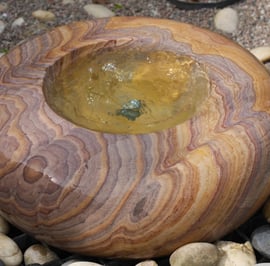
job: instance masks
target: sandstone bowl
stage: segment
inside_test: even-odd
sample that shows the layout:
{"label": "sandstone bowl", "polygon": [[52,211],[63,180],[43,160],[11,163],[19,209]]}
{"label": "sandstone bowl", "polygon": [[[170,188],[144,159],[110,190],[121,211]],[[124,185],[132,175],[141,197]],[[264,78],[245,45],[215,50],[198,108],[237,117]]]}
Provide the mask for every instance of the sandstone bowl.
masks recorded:
{"label": "sandstone bowl", "polygon": [[[59,27],[19,45],[0,59],[0,214],[11,223],[40,240],[64,250],[92,256],[127,258],[147,258],[167,255],[182,245],[196,241],[215,241],[245,222],[263,203],[270,193],[270,76],[264,67],[254,56],[234,42],[222,36],[204,29],[174,21],[148,18],[115,17],[107,19],[79,22]],[[108,130],[93,130],[74,123],[55,112],[46,99],[48,90],[61,72],[79,59],[94,53],[101,53],[105,50],[169,51],[190,58],[202,67],[207,75],[209,83],[206,95],[191,116],[172,126],[148,132],[123,132],[113,133]]]}

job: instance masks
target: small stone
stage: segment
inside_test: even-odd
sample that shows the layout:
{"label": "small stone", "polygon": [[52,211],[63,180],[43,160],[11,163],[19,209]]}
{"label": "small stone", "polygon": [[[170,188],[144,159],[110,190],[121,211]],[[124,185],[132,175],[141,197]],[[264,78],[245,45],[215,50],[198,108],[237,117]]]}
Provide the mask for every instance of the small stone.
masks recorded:
{"label": "small stone", "polygon": [[270,225],[265,225],[258,228],[252,233],[251,237],[251,241],[253,246],[259,253],[268,258],[270,258]]}
{"label": "small stone", "polygon": [[[268,62],[266,61],[270,60],[270,46],[259,46],[249,51],[256,57],[256,58],[262,62]],[[263,211],[264,214],[266,219],[267,219],[269,223],[270,219],[270,201],[269,198],[265,205]]]}
{"label": "small stone", "polygon": [[97,263],[86,261],[79,261],[69,264],[69,266],[102,266],[102,265]]}
{"label": "small stone", "polygon": [[8,7],[8,4],[6,2],[2,2],[1,4],[0,2],[0,12],[1,12],[5,11]]}
{"label": "small stone", "polygon": [[231,33],[235,31],[237,29],[238,23],[238,15],[237,11],[229,7],[222,9],[217,12],[214,18],[214,23],[216,28],[227,33]]}
{"label": "small stone", "polygon": [[0,35],[5,29],[6,25],[1,19],[0,22]]}
{"label": "small stone", "polygon": [[264,216],[268,222],[269,224],[270,222],[270,199],[269,197],[265,204],[263,208],[263,212]]}
{"label": "small stone", "polygon": [[109,17],[115,16],[115,13],[111,11],[111,10],[106,7],[102,5],[96,4],[89,4],[84,6],[84,10],[88,13],[87,14],[92,16],[96,18],[100,18]]}
{"label": "small stone", "polygon": [[68,266],[73,263],[78,261],[74,259],[70,259],[72,260],[65,261],[62,265],[61,263],[61,266]]}
{"label": "small stone", "polygon": [[270,266],[270,263],[257,263],[259,264],[255,264],[254,266]]}
{"label": "small stone", "polygon": [[244,266],[242,265],[249,266],[253,266],[256,262],[256,258],[252,247],[249,241],[243,244],[241,244],[229,241],[220,241],[215,244],[216,245],[220,253],[220,258],[219,262],[216,266]]}
{"label": "small stone", "polygon": [[15,20],[13,22],[11,26],[13,28],[22,26],[25,22],[24,18],[22,17],[20,17]]}
{"label": "small stone", "polygon": [[145,260],[147,261],[143,261],[135,265],[136,266],[158,266],[158,265],[155,261],[151,260]]}
{"label": "small stone", "polygon": [[214,266],[217,264],[218,260],[218,250],[216,246],[212,244],[203,242],[196,242],[198,243],[193,243],[187,244],[179,248],[175,251],[174,251],[170,257],[169,261],[171,266]]}
{"label": "small stone", "polygon": [[23,258],[22,253],[17,244],[10,238],[4,234],[0,233],[0,260],[7,266],[16,266],[21,264]]}
{"label": "small stone", "polygon": [[54,13],[50,12],[51,11],[41,10],[37,10],[33,12],[32,15],[34,17],[38,19],[38,20],[45,21],[50,21],[55,19],[55,17]]}
{"label": "small stone", "polygon": [[62,0],[62,4],[65,5],[70,4],[74,4],[75,3],[74,0]]}
{"label": "small stone", "polygon": [[24,253],[24,259],[25,265],[38,264],[36,263],[41,264],[41,265],[52,261],[58,259],[58,257],[55,253],[45,246],[44,246],[40,244],[35,244],[27,248],[27,249]]}

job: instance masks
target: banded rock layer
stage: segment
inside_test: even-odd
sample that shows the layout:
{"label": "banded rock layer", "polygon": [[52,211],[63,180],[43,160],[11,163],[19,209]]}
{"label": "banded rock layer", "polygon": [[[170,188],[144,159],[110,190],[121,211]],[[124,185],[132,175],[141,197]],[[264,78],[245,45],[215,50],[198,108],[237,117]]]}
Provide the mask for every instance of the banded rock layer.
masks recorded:
{"label": "banded rock layer", "polygon": [[[166,255],[185,243],[196,241],[214,241],[237,227],[252,215],[262,204],[270,193],[270,76],[258,61],[240,46],[221,36],[193,26],[171,21],[146,18],[115,18],[75,23],[57,28],[22,44],[0,59],[0,214],[18,227],[39,239],[64,250],[95,256],[131,258],[144,258]],[[148,134],[112,134],[92,131],[75,125],[54,113],[46,102],[46,91],[60,71],[77,58],[105,48],[124,49],[166,50],[189,56],[205,67],[211,84],[208,96],[192,118],[172,128]]]}

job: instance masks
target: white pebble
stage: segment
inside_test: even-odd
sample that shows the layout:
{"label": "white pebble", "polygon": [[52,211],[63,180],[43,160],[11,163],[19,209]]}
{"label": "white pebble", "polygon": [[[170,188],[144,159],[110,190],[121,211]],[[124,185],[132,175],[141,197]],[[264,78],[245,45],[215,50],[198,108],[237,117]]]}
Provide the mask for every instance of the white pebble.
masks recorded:
{"label": "white pebble", "polygon": [[[270,58],[270,46],[260,46],[262,47],[257,47],[253,49],[250,51],[256,58],[262,62],[265,62],[269,60]],[[270,203],[269,198],[264,208],[264,215],[266,212],[270,217],[269,212],[270,214]],[[269,217],[266,216],[266,219],[270,221]],[[268,212],[267,212],[267,208],[268,208]]]}
{"label": "white pebble", "polygon": [[229,7],[222,9],[217,12],[214,18],[214,23],[216,28],[220,30],[225,32],[230,33],[234,32],[237,28],[238,24],[238,15],[237,11]]}
{"label": "white pebble", "polygon": [[187,244],[179,248],[175,251],[174,251],[170,257],[170,265],[173,266],[202,266],[200,265],[207,266],[211,266],[215,265],[218,261],[218,250],[216,246],[212,244],[203,242],[196,242],[198,243],[193,243]]}
{"label": "white pebble", "polygon": [[158,264],[153,260],[145,260],[147,261],[143,261],[135,265],[136,266],[158,266]]}
{"label": "white pebble", "polygon": [[60,265],[63,266],[68,266],[73,263],[78,261],[74,259],[71,260],[66,261],[62,264]]}
{"label": "white pebble", "polygon": [[6,25],[1,19],[0,22],[0,35],[5,29]]}
{"label": "white pebble", "polygon": [[20,17],[15,20],[13,22],[11,26],[13,28],[22,26],[25,22],[24,18],[22,17]]}
{"label": "white pebble", "polygon": [[0,260],[2,260],[6,266],[16,266],[21,264],[23,258],[22,253],[18,246],[12,239],[5,235],[1,233],[0,234]]}
{"label": "white pebble", "polygon": [[40,244],[35,244],[31,246],[27,248],[27,249],[24,253],[24,259],[25,265],[33,264],[36,263],[41,264],[41,265],[52,261],[58,259],[58,257],[55,253],[45,246],[44,246]]}
{"label": "white pebble", "polygon": [[229,241],[220,241],[215,244],[220,252],[220,258],[219,262],[216,266],[244,266],[242,265],[249,266],[253,266],[256,262],[255,254],[251,245],[249,241],[243,244],[236,243]]}
{"label": "white pebble", "polygon": [[100,18],[109,17],[115,16],[115,13],[111,11],[111,10],[106,7],[102,5],[96,4],[89,4],[84,6],[84,10],[88,13],[87,14],[92,16],[96,18]]}
{"label": "white pebble", "polygon": [[270,263],[257,263],[259,264],[255,264],[254,266],[270,266]]}
{"label": "white pebble", "polygon": [[79,261],[69,264],[69,266],[102,266],[102,265],[97,263],[85,261]]}
{"label": "white pebble", "polygon": [[[5,219],[0,216],[0,233],[7,234],[8,234],[10,228],[9,225]],[[0,57],[5,54],[6,53],[0,53]]]}
{"label": "white pebble", "polygon": [[55,18],[55,17],[54,13],[50,12],[51,11],[41,10],[37,10],[33,12],[32,15],[34,17],[42,21],[47,21],[54,20]]}

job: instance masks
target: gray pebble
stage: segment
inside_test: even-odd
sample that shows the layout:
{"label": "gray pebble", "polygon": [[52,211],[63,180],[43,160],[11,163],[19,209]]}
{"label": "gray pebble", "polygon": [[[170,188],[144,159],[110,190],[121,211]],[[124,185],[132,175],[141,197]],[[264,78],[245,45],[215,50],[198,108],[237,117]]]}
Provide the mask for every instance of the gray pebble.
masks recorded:
{"label": "gray pebble", "polygon": [[265,257],[270,258],[270,225],[265,225],[258,228],[252,233],[251,237],[251,241],[254,248]]}
{"label": "gray pebble", "polygon": [[15,19],[12,24],[11,27],[13,28],[22,26],[25,22],[24,18],[22,17],[18,17],[20,18]]}

